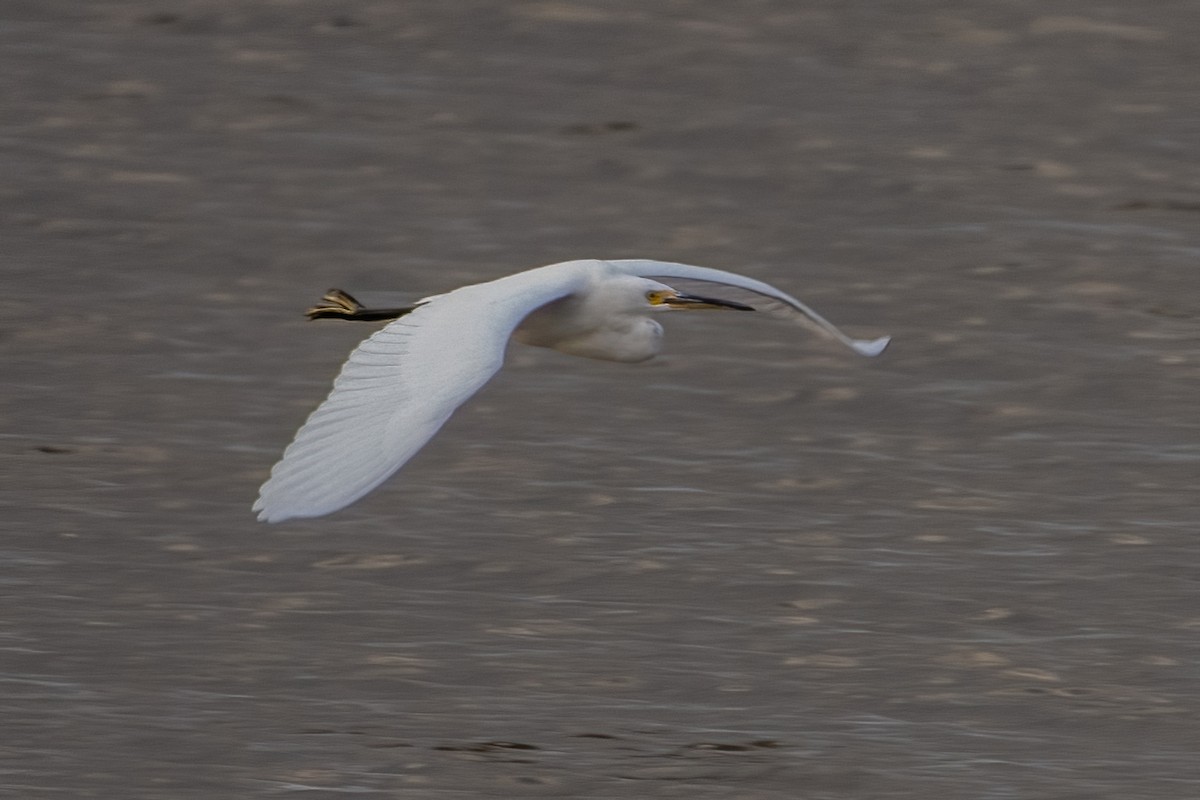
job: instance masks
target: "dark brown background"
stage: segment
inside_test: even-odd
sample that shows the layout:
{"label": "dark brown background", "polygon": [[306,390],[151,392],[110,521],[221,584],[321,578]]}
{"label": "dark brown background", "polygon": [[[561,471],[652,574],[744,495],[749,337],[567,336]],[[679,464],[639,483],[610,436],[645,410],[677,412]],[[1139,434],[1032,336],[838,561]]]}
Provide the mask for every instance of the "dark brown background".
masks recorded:
{"label": "dark brown background", "polygon": [[[1198,3],[757,1],[423,2],[6,0],[0,8],[2,269],[0,795],[24,798],[394,797],[781,798],[1179,799],[1200,797],[1196,493],[1200,223]],[[248,511],[258,483],[367,326],[305,323],[298,312],[331,284],[385,299],[391,291],[429,293],[564,259],[632,255],[742,270],[798,294],[856,336],[896,335],[884,358],[864,360],[785,325],[730,314],[669,321],[668,355],[644,367],[613,365],[514,347],[508,367],[398,478],[357,506],[324,520],[263,526]]]}

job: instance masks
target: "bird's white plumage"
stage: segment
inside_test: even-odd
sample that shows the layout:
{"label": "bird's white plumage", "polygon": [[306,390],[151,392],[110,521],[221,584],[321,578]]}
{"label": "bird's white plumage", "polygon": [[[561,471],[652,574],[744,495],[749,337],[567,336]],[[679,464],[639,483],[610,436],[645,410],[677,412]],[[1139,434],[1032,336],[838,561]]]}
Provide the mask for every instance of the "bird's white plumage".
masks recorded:
{"label": "bird's white plumage", "polygon": [[668,280],[674,278],[741,289],[771,302],[767,307],[751,301],[756,309],[794,320],[823,336],[837,340],[863,355],[874,356],[882,352],[890,340],[890,336],[868,341],[851,339],[808,306],[790,295],[770,285],[752,278],[721,270],[682,264],[649,260],[616,260],[608,262],[628,274]]}
{"label": "bird's white plumage", "polygon": [[790,295],[754,279],[714,269],[646,260],[605,261],[589,260],[550,265],[425,299],[414,311],[388,324],[355,349],[342,369],[328,398],[312,413],[274,467],[253,508],[264,522],[323,515],[345,507],[375,488],[421,449],[459,406],[482,387],[501,366],[509,337],[575,354],[624,361],[644,360],[657,352],[661,327],[648,316],[656,310],[646,299],[646,292],[671,288],[650,278],[693,280],[752,292],[822,333],[866,355],[876,355],[888,344],[886,338],[869,342],[853,340]]}

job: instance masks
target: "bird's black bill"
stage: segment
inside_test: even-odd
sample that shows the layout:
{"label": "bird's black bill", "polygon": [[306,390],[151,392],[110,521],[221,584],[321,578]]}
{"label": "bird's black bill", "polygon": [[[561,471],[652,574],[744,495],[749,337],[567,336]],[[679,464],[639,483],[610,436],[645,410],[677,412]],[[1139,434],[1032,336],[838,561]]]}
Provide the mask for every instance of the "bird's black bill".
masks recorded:
{"label": "bird's black bill", "polygon": [[680,309],[729,309],[743,311],[754,311],[754,307],[732,301],[702,297],[686,294],[678,294],[673,296],[663,298],[663,304]]}
{"label": "bird's black bill", "polygon": [[396,319],[413,311],[415,307],[375,309],[368,309],[347,292],[335,288],[329,290],[323,297],[321,302],[305,311],[306,316],[310,319],[336,318],[357,321],[379,321]]}

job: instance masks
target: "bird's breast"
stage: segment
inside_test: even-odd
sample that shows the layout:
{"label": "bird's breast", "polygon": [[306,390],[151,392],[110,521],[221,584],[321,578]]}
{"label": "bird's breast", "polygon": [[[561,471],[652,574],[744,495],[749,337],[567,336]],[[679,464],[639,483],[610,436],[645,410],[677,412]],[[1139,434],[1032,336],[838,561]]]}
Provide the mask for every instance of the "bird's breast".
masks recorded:
{"label": "bird's breast", "polygon": [[560,319],[556,321],[552,316],[532,316],[514,332],[514,338],[521,343],[550,348],[569,354],[587,358],[630,363],[648,360],[660,352],[663,329],[657,321],[644,316],[617,316],[606,319],[600,324],[583,327],[569,323],[577,320]]}

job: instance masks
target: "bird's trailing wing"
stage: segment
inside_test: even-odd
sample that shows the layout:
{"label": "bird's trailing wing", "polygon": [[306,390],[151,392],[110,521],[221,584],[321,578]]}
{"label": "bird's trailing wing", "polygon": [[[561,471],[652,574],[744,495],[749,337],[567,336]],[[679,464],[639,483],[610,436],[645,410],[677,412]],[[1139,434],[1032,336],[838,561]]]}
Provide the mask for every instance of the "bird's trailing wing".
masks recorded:
{"label": "bird's trailing wing", "polygon": [[355,349],[342,369],[329,396],[309,417],[272,471],[253,507],[261,520],[275,522],[295,517],[315,517],[343,508],[375,488],[418,452],[435,434],[455,410],[486,383],[501,366],[510,334],[530,312],[575,290],[579,273],[568,270],[546,273],[531,281],[526,272],[490,283],[470,286],[430,299],[374,334]]}
{"label": "bird's trailing wing", "polygon": [[722,270],[676,263],[650,260],[613,260],[608,262],[622,272],[662,281],[677,289],[687,290],[687,284],[705,285],[705,289],[695,291],[712,293],[714,284],[725,288],[721,290],[722,298],[744,303],[759,311],[793,320],[824,336],[841,342],[862,355],[875,356],[882,352],[890,341],[890,336],[872,340],[852,339],[804,303],[779,289],[755,279]]}

